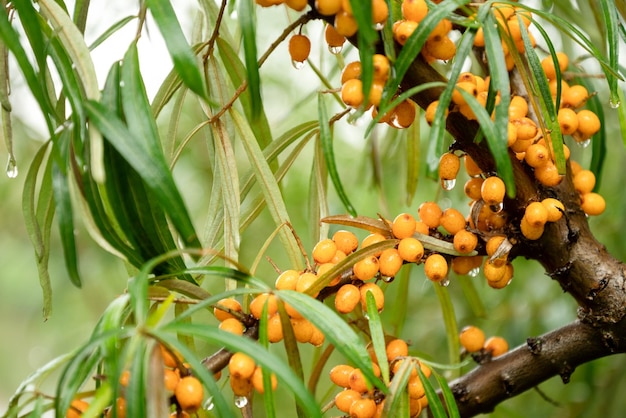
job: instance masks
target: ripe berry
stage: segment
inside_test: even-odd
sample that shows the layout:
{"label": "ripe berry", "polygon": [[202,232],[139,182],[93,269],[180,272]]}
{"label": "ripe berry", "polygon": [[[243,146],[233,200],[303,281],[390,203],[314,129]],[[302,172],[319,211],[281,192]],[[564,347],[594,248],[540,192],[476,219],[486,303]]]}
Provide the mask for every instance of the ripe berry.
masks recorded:
{"label": "ripe berry", "polygon": [[580,170],[573,178],[573,183],[576,190],[581,194],[583,194],[591,192],[595,186],[596,180],[595,174],[589,170]]}
{"label": "ripe berry", "polygon": [[410,99],[406,99],[396,106],[394,110],[395,122],[394,126],[401,128],[408,128],[412,124],[415,119],[416,115],[416,106],[414,102]]}
{"label": "ripe berry", "polygon": [[404,340],[400,339],[395,339],[386,344],[386,354],[389,362],[391,362],[395,359],[399,357],[404,357],[408,356],[408,345]]}
{"label": "ripe berry", "polygon": [[256,365],[255,361],[247,355],[241,352],[235,352],[229,360],[228,366],[231,377],[232,376],[243,379],[249,379],[254,372]]}
{"label": "ripe berry", "polygon": [[491,263],[487,259],[483,266],[483,273],[488,282],[499,282],[504,276],[506,270],[506,266],[502,264]]}
{"label": "ripe berry", "polygon": [[[548,79],[551,80],[556,78],[556,66],[552,56],[548,56],[541,61],[541,65]],[[566,54],[559,51],[556,55],[558,65],[560,72],[564,72],[568,65],[568,58]]]}
{"label": "ripe berry", "polygon": [[400,257],[404,260],[408,262],[419,262],[423,256],[424,250],[422,243],[417,239],[412,237],[408,237],[401,240],[398,246],[398,253]]}
{"label": "ripe berry", "polygon": [[419,399],[425,395],[425,390],[422,382],[418,374],[414,376],[411,376],[407,385],[408,392],[410,398],[415,399]]}
{"label": "ripe berry", "polygon": [[352,403],[349,412],[351,418],[372,418],[375,416],[377,407],[375,401],[370,398],[361,398]]}
{"label": "ripe berry", "polygon": [[418,23],[413,21],[407,20],[402,20],[394,23],[393,28],[393,32],[394,38],[400,45],[404,45],[408,39],[418,26]]}
{"label": "ripe berry", "polygon": [[497,281],[489,281],[487,282],[490,287],[496,289],[501,289],[507,286],[511,282],[513,275],[514,269],[512,263],[508,263],[504,265],[505,270],[503,277]]}
{"label": "ripe berry", "polygon": [[[220,322],[228,318],[235,318],[230,312],[219,308],[222,307],[230,310],[231,311],[241,312],[242,310],[241,304],[234,298],[225,298],[218,301],[213,311],[215,316]],[[176,367],[174,366],[169,366],[167,367]]]}
{"label": "ripe berry", "polygon": [[350,254],[351,253],[358,248],[358,238],[351,232],[343,230],[338,230],[340,231],[335,232],[332,238],[336,245],[338,250],[339,250],[346,254]]}
{"label": "ripe berry", "polygon": [[[263,370],[261,367],[257,366],[250,380],[253,386],[258,393],[264,394],[265,390],[263,378]],[[272,391],[276,390],[277,385],[277,381],[275,373],[271,373],[270,377],[271,387]]]}
{"label": "ripe berry", "polygon": [[386,22],[389,15],[389,9],[386,0],[372,0],[372,6],[371,4],[372,14],[372,22],[376,25],[381,25]]}
{"label": "ripe berry", "polygon": [[440,179],[447,180],[451,180],[456,179],[458,173],[460,168],[460,160],[458,156],[451,152],[443,154],[440,158],[438,171]]}
{"label": "ripe berry", "polygon": [[295,34],[290,38],[289,43],[289,53],[293,62],[304,62],[308,57],[310,53],[311,48],[311,44],[309,39],[305,35],[299,34]]}
{"label": "ripe berry", "polygon": [[341,95],[342,99],[345,104],[354,108],[359,107],[363,103],[364,99],[362,88],[362,84],[361,80],[357,79],[351,79],[342,85]]}
{"label": "ripe berry", "polygon": [[450,20],[446,19],[441,19],[429,35],[428,40],[436,39],[437,38],[446,36],[450,32],[452,28],[452,24]]}
{"label": "ripe berry", "polygon": [[89,405],[86,401],[79,399],[74,399],[71,403],[69,408],[66,414],[66,418],[80,418],[84,412],[88,409]]}
{"label": "ripe berry", "polygon": [[589,97],[589,92],[584,86],[580,85],[572,85],[565,89],[562,89],[561,107],[565,107],[575,109],[583,106]]}
{"label": "ripe berry", "polygon": [[420,205],[418,209],[418,213],[420,220],[426,224],[430,228],[437,228],[440,223],[440,219],[442,215],[442,211],[438,204],[434,202],[425,202]]}
{"label": "ripe berry", "polygon": [[453,235],[465,228],[466,224],[465,217],[457,209],[449,208],[444,210],[441,218],[440,219],[440,225],[449,233]]}
{"label": "ripe berry", "polygon": [[496,176],[492,176],[485,179],[481,187],[481,197],[487,204],[491,206],[495,205],[499,205],[503,200],[505,193],[505,186],[503,180]]}
{"label": "ripe berry", "polygon": [[544,231],[544,226],[531,225],[526,218],[527,217],[522,217],[520,224],[520,228],[523,236],[530,240],[535,240],[539,239],[542,235]]}
{"label": "ripe berry", "polygon": [[482,349],[485,343],[485,335],[483,331],[479,328],[475,326],[470,325],[463,328],[459,336],[460,343],[464,347],[467,352],[471,353],[476,352]]}
{"label": "ripe berry", "polygon": [[195,412],[202,404],[204,393],[203,387],[198,379],[192,376],[187,376],[182,378],[176,387],[175,394],[178,403],[182,409],[188,412]]}
{"label": "ripe berry", "polygon": [[[455,56],[456,50],[456,46],[454,42],[446,36],[442,36],[427,40],[424,47],[426,52],[431,56],[436,59],[446,61],[451,59]],[[475,86],[474,89],[475,92]]]}
{"label": "ripe berry", "polygon": [[[162,344],[159,344],[160,351],[163,359],[163,364],[167,367],[172,368],[177,368],[181,361],[180,356],[178,353],[173,352]],[[126,370],[123,374],[127,374],[127,378],[130,376],[130,372]],[[230,319],[235,317],[229,316]],[[126,386],[125,383],[121,385]],[[241,306],[239,306],[239,307],[241,311]],[[126,383],[129,381],[126,379]]]}
{"label": "ripe berry", "polygon": [[389,59],[385,55],[381,54],[375,54],[373,57],[374,80],[379,81],[384,83],[388,79],[390,71],[390,66]]}
{"label": "ripe berry", "polygon": [[459,253],[466,254],[472,252],[476,247],[478,240],[477,236],[473,233],[464,229],[459,231],[454,235],[453,242],[454,247]]}
{"label": "ripe berry", "polygon": [[548,222],[555,222],[559,220],[562,216],[565,209],[563,203],[558,200],[554,198],[546,198],[540,202],[545,206],[548,213]]}
{"label": "ripe berry", "polygon": [[600,129],[600,121],[597,115],[593,112],[584,108],[577,113],[578,121],[578,131],[584,139],[589,138],[597,133]]}
{"label": "ripe berry", "polygon": [[526,163],[530,166],[535,168],[546,164],[551,161],[548,149],[544,145],[537,143],[531,145],[526,149],[524,159]]}
{"label": "ripe berry", "polygon": [[168,392],[173,393],[176,387],[180,380],[180,373],[178,369],[175,370],[167,368],[164,371],[164,387]]}
{"label": "ripe berry", "polygon": [[356,20],[352,14],[348,12],[344,9],[335,15],[334,25],[338,33],[346,37],[350,37],[356,34],[358,27]]}
{"label": "ripe berry", "polygon": [[325,339],[325,335],[314,325],[312,325],[313,331],[313,332],[308,342],[315,347],[319,347],[324,343]]}
{"label": "ripe berry", "polygon": [[591,216],[595,216],[599,215],[603,213],[606,207],[606,203],[603,197],[597,193],[591,192],[592,193],[587,193],[581,196],[582,201],[581,206],[583,210],[587,215]]}
{"label": "ripe berry", "polygon": [[364,393],[368,392],[370,386],[361,370],[356,368],[349,374],[349,385],[351,389],[356,391],[360,393]]}
{"label": "ripe berry", "polygon": [[[500,249],[501,245],[506,239],[506,237],[501,235],[496,235],[491,237],[490,237],[486,244],[485,248],[487,255],[491,258],[499,251],[504,251]],[[491,263],[492,263],[498,266],[506,263],[507,258],[509,250],[505,250],[502,254],[498,255],[496,259],[491,259]]]}
{"label": "ripe berry", "polygon": [[360,61],[355,61],[350,63],[345,66],[342,72],[341,81],[342,85],[346,83],[348,80],[360,78],[362,70],[362,66]]}
{"label": "ripe berry", "polygon": [[350,384],[350,375],[354,369],[354,367],[347,365],[341,364],[333,367],[330,371],[330,378],[332,382],[341,387],[348,388]]}
{"label": "ripe berry", "polygon": [[476,96],[477,92],[475,84],[470,82],[460,82],[456,84],[455,89],[452,94],[452,100],[455,104],[459,105],[466,104],[465,98],[463,96],[460,92],[460,90],[464,90],[474,96]]}
{"label": "ripe berry", "polygon": [[230,376],[229,383],[234,395],[237,396],[242,396],[247,397],[250,393],[253,387],[250,379],[240,379]]}
{"label": "ripe berry", "polygon": [[313,334],[313,327],[312,323],[308,320],[304,318],[291,318],[290,320],[294,333],[295,337],[298,342],[303,343],[309,342]]}
{"label": "ripe berry", "polygon": [[228,332],[232,333],[236,335],[242,335],[244,331],[244,325],[238,320],[234,318],[227,318],[219,324],[219,329]]}
{"label": "ripe berry", "polygon": [[497,357],[504,354],[508,351],[508,344],[504,338],[496,336],[489,338],[485,343],[485,350],[490,351],[493,357]]}
{"label": "ripe berry", "polygon": [[384,250],[379,257],[379,270],[382,275],[388,277],[394,277],[398,272],[402,266],[403,262],[402,258],[399,254],[398,250],[394,248],[389,248]]}
{"label": "ripe berry", "polygon": [[360,287],[360,299],[362,308],[365,312],[367,310],[366,293],[371,292],[374,297],[376,304],[377,309],[379,312],[383,310],[384,306],[384,294],[381,288],[377,284],[373,283],[367,283]]}
{"label": "ripe berry", "polygon": [[315,7],[320,14],[326,16],[331,16],[337,14],[341,9],[341,0],[315,0]]}
{"label": "ripe berry", "polygon": [[265,304],[267,304],[267,313],[268,317],[276,313],[278,309],[278,307],[275,295],[267,293],[261,293],[254,298],[250,303],[250,314],[257,319],[261,319],[263,309]]}
{"label": "ripe berry", "polygon": [[268,319],[267,324],[268,340],[272,343],[276,343],[282,340],[284,336],[283,331],[281,319],[279,314],[274,314]]}
{"label": "ripe berry", "polygon": [[482,184],[484,180],[480,177],[472,177],[468,179],[464,186],[464,191],[467,197],[474,201],[481,199],[481,190]]}
{"label": "ripe berry", "polygon": [[526,100],[521,96],[512,96],[510,101],[509,110],[508,108],[509,119],[512,120],[520,119],[526,116],[528,112],[528,104]]}
{"label": "ripe berry", "polygon": [[539,202],[532,202],[526,207],[524,217],[529,224],[535,227],[539,227],[544,226],[547,221],[548,216],[547,211],[544,205]]}
{"label": "ripe berry", "polygon": [[538,127],[532,119],[525,117],[511,121],[517,128],[517,140],[522,141],[532,139],[537,135],[538,131]]}
{"label": "ripe berry", "polygon": [[570,108],[560,108],[557,117],[560,128],[563,135],[570,135],[574,133],[578,128],[579,123],[577,115],[575,111]]}
{"label": "ripe berry", "polygon": [[544,186],[553,187],[557,185],[561,182],[563,177],[557,173],[558,171],[554,163],[550,162],[541,166],[535,168],[534,174],[536,179]]}
{"label": "ripe berry", "polygon": [[[425,111],[425,120],[426,120],[428,124],[432,125],[434,121],[435,116],[437,108],[439,101],[435,100],[428,105]],[[448,113],[448,109],[446,109],[445,112],[444,117],[447,117]]]}
{"label": "ripe berry", "polygon": [[[363,239],[362,244],[361,242],[361,247],[364,248],[368,246],[382,241],[386,239],[385,238],[382,234],[376,233],[372,233]],[[382,251],[375,254],[373,254],[377,257],[378,257]]]}
{"label": "ripe berry", "polygon": [[361,393],[351,389],[345,389],[337,394],[335,397],[335,405],[340,411],[348,413],[353,403],[358,400],[362,397]]}
{"label": "ripe berry", "polygon": [[336,48],[341,48],[347,39],[342,35],[338,33],[333,25],[327,23],[325,30],[325,40],[331,52],[336,51]]}
{"label": "ripe berry", "polygon": [[301,11],[305,9],[308,5],[308,1],[306,0],[285,0],[285,4],[290,8],[293,10],[297,11]]}
{"label": "ripe berry", "polygon": [[405,19],[413,21],[419,23],[424,19],[428,12],[428,7],[425,0],[403,0],[401,7],[402,15]]}
{"label": "ripe berry", "polygon": [[286,270],[281,273],[275,281],[275,285],[276,289],[281,290],[295,290],[297,281],[301,273],[295,270]]}
{"label": "ripe berry", "polygon": [[339,288],[335,297],[335,307],[338,312],[346,314],[352,312],[356,306],[360,301],[361,296],[360,293],[359,288],[352,284],[345,284]]}
{"label": "ripe berry", "polygon": [[440,254],[436,253],[429,255],[424,263],[424,267],[425,275],[432,281],[436,282],[440,282],[444,280],[447,276],[448,272],[448,265],[446,259]]}
{"label": "ripe berry", "polygon": [[[305,272],[300,275],[296,284],[296,291],[299,292],[304,293],[308,291],[308,289],[312,287],[318,279],[318,277],[316,274],[309,272]],[[310,296],[317,297],[318,291]]]}
{"label": "ripe berry", "polygon": [[379,270],[379,262],[377,256],[369,256],[355,263],[353,267],[353,272],[354,276],[360,280],[365,281],[369,280],[375,277]]}
{"label": "ripe berry", "polygon": [[371,105],[377,107],[382,99],[382,97],[384,86],[384,82],[374,80],[370,88],[368,99],[368,106]]}
{"label": "ripe berry", "polygon": [[109,408],[106,414],[106,417],[109,418],[113,417],[114,415],[118,418],[126,418],[127,414],[127,407],[125,398],[120,396],[116,399],[115,408],[115,412],[114,414],[114,409],[113,407]]}
{"label": "ripe berry", "polygon": [[313,249],[312,254],[314,261],[319,264],[329,263],[337,251],[337,246],[333,240],[329,239],[323,239],[317,243]]}
{"label": "ripe berry", "polygon": [[416,224],[416,231],[414,232],[425,235],[429,235],[429,228],[425,223],[421,221],[417,221]]}
{"label": "ripe berry", "polygon": [[482,256],[459,256],[453,258],[451,262],[451,267],[454,272],[459,275],[466,275],[472,270],[482,265]]}
{"label": "ripe berry", "polygon": [[415,231],[416,219],[410,214],[406,213],[402,213],[397,215],[392,224],[392,233],[396,238],[401,239],[412,236]]}

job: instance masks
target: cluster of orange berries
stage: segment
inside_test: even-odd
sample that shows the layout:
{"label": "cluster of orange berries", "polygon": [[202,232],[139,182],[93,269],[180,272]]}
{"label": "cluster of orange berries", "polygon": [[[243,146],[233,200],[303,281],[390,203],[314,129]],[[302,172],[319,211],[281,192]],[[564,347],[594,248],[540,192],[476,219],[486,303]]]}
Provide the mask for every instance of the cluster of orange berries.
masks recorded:
{"label": "cluster of orange berries", "polygon": [[493,336],[487,339],[486,338],[484,332],[479,328],[472,325],[468,325],[462,329],[459,335],[459,341],[461,345],[466,352],[471,354],[478,353],[482,355],[488,354],[491,359],[505,354],[509,349],[507,341],[503,338],[498,336]]}
{"label": "cluster of orange berries", "polygon": [[[366,380],[362,371],[349,365],[341,364],[332,368],[330,372],[330,380],[344,390],[337,393],[334,399],[335,405],[339,410],[346,413],[355,418],[374,418],[382,416],[385,400],[384,395],[376,389]],[[410,362],[411,370],[407,386],[410,406],[410,416],[415,417],[419,415],[424,407],[428,405],[423,384],[417,371],[418,366],[427,379],[431,374],[430,368],[416,359],[409,356],[407,343],[401,339],[393,339],[386,344],[386,352],[392,381],[395,374],[397,374],[404,362]],[[373,350],[369,351],[375,376],[380,378],[381,374],[377,358]]]}
{"label": "cluster of orange berries", "polygon": [[[263,369],[255,363],[253,359],[247,355],[241,352],[236,352],[230,357],[228,366],[230,377],[229,382],[232,390],[235,396],[248,397],[253,388],[262,395],[265,391],[263,379]],[[276,376],[272,373],[270,378],[272,391],[276,390],[277,384]]]}
{"label": "cluster of orange berries", "polygon": [[[204,389],[201,382],[197,378],[192,375],[190,371],[182,361],[179,355],[171,351],[163,345],[158,345],[163,359],[164,372],[163,379],[164,387],[176,409],[171,415],[173,417],[187,417],[192,413],[196,412],[202,405],[204,397]],[[124,396],[121,396],[116,399],[115,405],[107,408],[103,415],[107,417],[112,417],[115,413],[118,418],[125,418],[127,414],[126,400]],[[67,418],[78,418],[89,408],[89,403],[82,399],[74,399],[66,415]],[[130,370],[125,370],[120,377],[119,382],[123,392],[130,382],[131,374]],[[218,373],[215,378],[220,378]]]}

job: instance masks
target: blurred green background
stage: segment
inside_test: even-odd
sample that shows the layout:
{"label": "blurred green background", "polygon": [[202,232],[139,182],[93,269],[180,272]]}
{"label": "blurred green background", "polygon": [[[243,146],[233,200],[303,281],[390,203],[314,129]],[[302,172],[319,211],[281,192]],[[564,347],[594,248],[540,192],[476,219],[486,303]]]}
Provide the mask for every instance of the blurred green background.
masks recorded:
{"label": "blurred green background", "polygon": [[[0,176],[0,232],[0,265],[4,268],[0,280],[0,328],[3,338],[0,348],[0,411],[22,380],[46,362],[84,342],[105,307],[125,289],[128,276],[123,263],[96,246],[79,224],[77,232],[83,288],[78,290],[68,281],[57,235],[54,229],[50,266],[54,294],[52,315],[45,323],[41,314],[42,302],[33,250],[24,227],[21,209],[21,190],[29,162],[41,143],[27,119],[15,125],[15,147],[20,173],[16,179]],[[420,202],[435,199],[443,206],[453,205],[467,214],[467,208],[462,192],[463,178],[452,192],[442,192],[437,182],[421,177],[415,198],[407,205],[404,181],[406,166],[403,140],[382,129],[373,138],[363,139],[364,121],[353,125],[342,122],[336,126],[335,149],[344,186],[360,214],[375,217],[378,213],[391,218],[404,210],[415,213]],[[485,306],[486,316],[479,318],[472,312],[454,276],[449,287],[460,327],[470,323],[481,326],[488,335],[503,335],[513,347],[524,343],[528,337],[539,335],[576,319],[576,304],[543,271],[535,262],[515,260],[515,277],[510,286],[500,291],[490,289],[480,277],[473,279]],[[542,393],[532,390],[499,406],[492,417],[622,417],[626,399],[619,396],[626,388],[626,379],[622,376],[626,366],[626,357],[619,355],[597,361],[579,368],[566,386],[557,377],[539,386]],[[311,99],[319,87],[317,82],[302,82],[315,79],[310,67],[297,71],[290,66],[285,47],[273,54],[262,69],[265,107],[275,135],[316,115],[316,101]],[[626,154],[618,128],[617,111],[608,106],[608,97],[599,80],[596,84],[606,115],[608,153],[600,191],[607,200],[607,212],[590,221],[598,239],[619,259],[626,260],[626,244],[621,234],[625,226],[626,194],[622,193]],[[411,342],[414,353],[424,353],[443,363],[447,358],[443,320],[433,288],[418,266],[412,270],[409,280],[410,298],[406,322],[399,336]],[[309,250],[317,240],[317,225],[309,216],[310,200],[309,190],[313,150],[313,140],[281,185],[295,228]],[[203,212],[206,208],[211,184],[206,169],[206,147],[199,141],[192,144],[176,167],[175,175],[201,232],[204,226]],[[241,262],[250,264],[257,254],[260,245],[273,231],[265,212],[242,237]],[[263,51],[286,22],[262,9],[258,19],[276,19],[260,33],[259,50]],[[329,214],[345,213],[334,192],[329,185]],[[261,263],[257,275],[272,284],[276,276],[269,263]],[[572,147],[573,157],[587,166],[591,150]],[[318,35],[313,40],[313,60],[327,51]],[[286,266],[278,245],[270,247],[269,255],[281,267]],[[399,284],[391,283],[387,295],[387,310],[393,311],[394,292],[398,292]],[[426,126],[423,121],[422,157],[427,155]],[[327,368],[346,360],[334,354]],[[306,30],[311,33],[320,34],[313,21]],[[338,84],[337,73],[328,75],[332,83]],[[572,44],[564,43],[560,49],[573,50]],[[6,158],[6,148],[2,145],[0,158]],[[182,133],[193,126],[189,119]],[[321,69],[328,65],[328,58],[323,58]],[[44,389],[52,395],[54,389],[52,385]],[[323,384],[318,395],[331,386]],[[307,356],[312,350],[308,347],[302,350]],[[190,109],[188,118],[193,119],[194,110]]]}

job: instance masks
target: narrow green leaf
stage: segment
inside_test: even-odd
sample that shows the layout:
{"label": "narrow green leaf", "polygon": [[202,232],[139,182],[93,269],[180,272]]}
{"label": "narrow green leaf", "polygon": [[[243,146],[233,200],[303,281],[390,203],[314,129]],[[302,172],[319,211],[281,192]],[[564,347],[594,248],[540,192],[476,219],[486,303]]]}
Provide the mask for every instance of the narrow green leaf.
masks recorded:
{"label": "narrow green leaf", "polygon": [[626,147],[626,99],[622,90],[619,90],[618,92],[620,103],[621,103],[618,112],[619,123],[622,140]]}
{"label": "narrow green leaf", "polygon": [[[607,153],[607,126],[602,122],[599,132],[594,135],[591,139],[592,154],[589,169],[596,175],[596,183],[594,187],[594,191],[598,190],[601,184],[605,161]],[[606,121],[606,119],[603,108],[597,95],[594,95],[587,100],[586,104],[587,108],[596,114],[601,121]],[[626,106],[623,101],[618,111],[618,118],[620,122],[620,128],[626,127]],[[587,80],[582,77],[577,80],[590,91],[593,89],[592,84]],[[624,94],[621,89],[618,94],[618,99],[623,99]],[[623,134],[626,130],[620,129]]]}
{"label": "narrow green leaf", "polygon": [[89,45],[88,48],[91,52],[95,49],[129,23],[138,18],[137,16],[131,15],[122,18],[114,23],[108,28]]}
{"label": "narrow green leaf", "polygon": [[619,42],[619,35],[618,31],[619,21],[616,8],[614,1],[605,0],[601,0],[600,3],[602,11],[602,15],[604,22],[608,44],[609,61],[609,65],[613,71],[612,73],[606,73],[607,82],[609,86],[610,94],[610,103],[614,105],[619,103],[619,92],[618,79],[615,73],[619,73],[619,51],[620,47]]}
{"label": "narrow green leaf", "polygon": [[385,402],[383,416],[390,417],[399,417],[408,415],[408,398],[407,385],[414,368],[417,368],[414,361],[403,361],[394,376],[389,387],[389,393],[385,399]]}
{"label": "narrow green leaf", "polygon": [[460,362],[460,349],[458,336],[459,334],[454,308],[448,289],[438,284],[433,284],[436,293],[440,304],[445,326],[447,339],[449,363],[455,364]]}
{"label": "narrow green leaf", "polygon": [[341,182],[338,172],[334,156],[332,133],[327,112],[321,92],[318,96],[318,111],[320,127],[320,137],[328,171],[332,182],[339,197],[348,213],[353,216],[358,216],[355,209],[350,202]]}
{"label": "narrow green leaf", "polygon": [[447,418],[448,416],[432,384],[422,371],[420,367],[416,367],[418,374],[423,385],[428,402],[430,412],[434,418]]}
{"label": "narrow green leaf", "polygon": [[460,414],[457,406],[455,398],[445,378],[435,371],[433,369],[432,373],[435,377],[441,389],[441,393],[442,393],[448,414],[449,418],[460,418]]}
{"label": "narrow green leaf", "polygon": [[255,119],[260,116],[262,103],[260,81],[259,68],[257,62],[256,25],[255,4],[253,0],[241,0],[236,3],[238,7],[237,12],[242,33],[244,53],[244,59],[246,68],[248,87],[250,94],[252,119]]}
{"label": "narrow green leaf", "polygon": [[420,154],[421,156],[420,143],[421,134],[420,125],[420,118],[416,118],[412,125],[407,129],[405,134],[407,170],[405,190],[406,194],[406,205],[411,206],[414,197],[418,186],[420,166]]}
{"label": "narrow green leaf", "polygon": [[375,297],[369,290],[366,294],[366,307],[368,318],[369,328],[375,355],[379,365],[383,381],[388,387],[390,380],[389,363],[386,352],[386,344],[383,326],[377,307]]}
{"label": "narrow green leaf", "polygon": [[166,46],[172,59],[176,71],[185,85],[192,91],[202,98],[208,100],[207,90],[200,70],[195,55],[185,37],[170,1],[166,0],[147,0],[146,4],[150,10],[165,41]]}

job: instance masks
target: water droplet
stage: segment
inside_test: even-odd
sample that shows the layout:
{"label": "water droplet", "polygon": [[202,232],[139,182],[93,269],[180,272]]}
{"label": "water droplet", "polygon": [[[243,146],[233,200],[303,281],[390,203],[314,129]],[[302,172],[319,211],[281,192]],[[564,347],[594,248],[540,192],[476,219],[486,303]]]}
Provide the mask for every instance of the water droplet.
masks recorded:
{"label": "water droplet", "polygon": [[122,87],[126,86],[125,85],[125,83],[123,80],[119,82],[119,86]]}
{"label": "water droplet", "polygon": [[235,406],[240,409],[241,409],[247,406],[248,404],[248,398],[244,396],[235,396]]}
{"label": "water droplet", "polygon": [[446,180],[443,179],[442,178],[441,183],[443,189],[449,191],[451,190],[455,187],[456,183],[456,179],[450,179]]}
{"label": "water droplet", "polygon": [[343,45],[339,46],[329,46],[328,48],[331,54],[337,55],[341,53],[343,49]]}
{"label": "water droplet", "polygon": [[489,207],[492,212],[497,213],[501,212],[503,209],[503,202],[501,202],[499,203],[494,205],[490,205]]}
{"label": "water droplet", "polygon": [[306,61],[298,61],[292,60],[292,66],[297,70],[299,70],[304,67]]}
{"label": "water droplet", "polygon": [[367,312],[364,312],[364,315],[363,315],[366,320],[369,320],[370,318]]}
{"label": "water droplet", "polygon": [[576,142],[580,147],[585,148],[589,146],[591,142],[591,138],[588,138],[588,139],[581,141]]}
{"label": "water droplet", "polygon": [[206,411],[207,410],[211,411],[210,410],[214,409],[213,397],[209,397],[204,404],[203,407]]}
{"label": "water droplet", "polygon": [[439,284],[443,287],[448,287],[450,283],[450,280],[447,278],[445,278],[445,279],[439,282]]}
{"label": "water droplet", "polygon": [[620,107],[621,103],[619,100],[620,99],[613,100],[615,99],[610,99],[609,102],[610,107],[614,109],[616,109]]}
{"label": "water droplet", "polygon": [[237,11],[236,7],[235,9],[234,7],[232,11],[230,14],[230,16],[231,18],[236,20],[238,16]]}
{"label": "water droplet", "polygon": [[14,157],[10,155],[7,165],[6,169],[6,173],[9,178],[16,178],[18,175],[18,170],[17,163]]}
{"label": "water droplet", "polygon": [[394,281],[395,277],[393,276],[391,277],[383,277],[383,281],[386,283],[390,283]]}
{"label": "water droplet", "polygon": [[469,276],[472,277],[477,277],[480,272],[480,267],[474,267],[476,268],[472,268],[468,273]]}
{"label": "water droplet", "polygon": [[382,30],[384,28],[385,24],[385,22],[380,22],[382,23],[377,23],[374,25],[374,29],[378,31]]}

